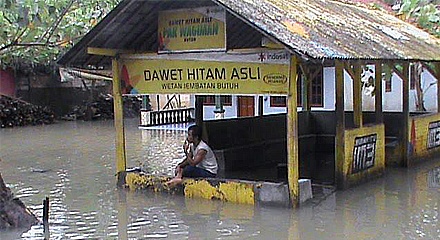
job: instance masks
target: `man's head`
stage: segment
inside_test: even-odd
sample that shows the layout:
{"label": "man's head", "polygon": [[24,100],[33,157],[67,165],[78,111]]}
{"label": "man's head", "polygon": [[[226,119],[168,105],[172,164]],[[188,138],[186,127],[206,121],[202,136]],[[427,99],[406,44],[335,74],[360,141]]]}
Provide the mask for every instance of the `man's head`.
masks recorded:
{"label": "man's head", "polygon": [[189,142],[193,142],[195,141],[197,142],[201,140],[202,130],[198,125],[193,125],[188,128],[188,140]]}

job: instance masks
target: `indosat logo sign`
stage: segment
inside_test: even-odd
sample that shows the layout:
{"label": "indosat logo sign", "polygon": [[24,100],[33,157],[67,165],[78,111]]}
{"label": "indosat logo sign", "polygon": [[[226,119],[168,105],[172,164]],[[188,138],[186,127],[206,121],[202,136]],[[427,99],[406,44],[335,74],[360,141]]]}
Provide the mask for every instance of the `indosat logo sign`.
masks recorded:
{"label": "indosat logo sign", "polygon": [[290,58],[289,54],[287,52],[275,53],[261,52],[258,59],[262,62],[272,61],[281,60],[289,60]]}
{"label": "indosat logo sign", "polygon": [[[261,52],[258,57],[258,61],[265,63],[284,63],[288,64],[290,59],[289,53],[285,52]],[[268,74],[263,76],[263,81],[268,84],[271,85],[283,85],[287,83],[288,77],[287,75],[279,73],[270,73]]]}

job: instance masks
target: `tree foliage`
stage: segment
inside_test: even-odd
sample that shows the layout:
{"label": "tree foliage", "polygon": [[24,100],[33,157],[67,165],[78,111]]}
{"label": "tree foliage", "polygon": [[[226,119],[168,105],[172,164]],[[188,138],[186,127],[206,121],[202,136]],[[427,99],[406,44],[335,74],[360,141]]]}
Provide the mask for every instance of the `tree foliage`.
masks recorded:
{"label": "tree foliage", "polygon": [[440,38],[440,11],[439,7],[440,1],[424,0],[402,0],[399,11],[399,14],[401,14],[405,20],[415,24],[431,33],[432,34]]}
{"label": "tree foliage", "polygon": [[0,55],[1,67],[19,65],[50,64],[82,37],[108,13],[113,9],[120,0],[0,0]]}

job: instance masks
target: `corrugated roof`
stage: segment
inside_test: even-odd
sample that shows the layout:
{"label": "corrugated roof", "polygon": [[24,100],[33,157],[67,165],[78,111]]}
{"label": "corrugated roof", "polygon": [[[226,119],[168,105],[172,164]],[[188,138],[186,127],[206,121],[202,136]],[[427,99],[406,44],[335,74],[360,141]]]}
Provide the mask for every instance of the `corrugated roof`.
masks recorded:
{"label": "corrugated roof", "polygon": [[420,29],[391,15],[384,10],[375,10],[353,4],[349,4],[338,1],[320,0],[215,0],[218,2],[278,40],[293,50],[310,56],[314,58],[378,59],[403,59],[426,60],[440,60],[440,40]]}
{"label": "corrugated roof", "polygon": [[124,0],[69,51],[59,60],[59,64],[79,67],[98,66],[110,66],[108,57],[87,55],[87,47],[92,47],[134,50],[138,52],[157,52],[157,24],[158,12],[164,10],[198,7],[202,6],[221,5],[227,9],[227,49],[259,47],[263,36],[268,36],[282,44],[291,50],[309,58],[320,59],[372,59],[407,60],[440,61],[440,39],[434,37],[410,24],[400,20],[383,10],[376,10],[356,5],[343,3],[339,1],[318,0],[172,0]]}

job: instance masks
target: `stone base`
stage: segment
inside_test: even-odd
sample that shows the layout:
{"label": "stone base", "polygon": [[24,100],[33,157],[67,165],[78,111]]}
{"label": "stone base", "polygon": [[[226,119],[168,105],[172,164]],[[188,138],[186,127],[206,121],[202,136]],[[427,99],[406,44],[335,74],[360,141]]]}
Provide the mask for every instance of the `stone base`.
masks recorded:
{"label": "stone base", "polygon": [[300,198],[299,200],[300,204],[308,200],[313,198],[311,180],[309,179],[299,179],[299,184]]}
{"label": "stone base", "polygon": [[[251,204],[266,206],[274,206],[291,207],[288,185],[285,183],[279,183],[259,181],[253,181],[234,179],[212,178],[185,178],[182,185],[174,187],[169,187],[164,183],[171,178],[168,176],[160,176],[150,175],[140,172],[133,171],[126,174],[126,185],[129,189],[138,190],[150,190],[156,192],[165,192],[173,194],[182,194],[188,197],[199,197],[207,199],[215,199],[228,202]],[[312,198],[312,188],[310,179],[299,179],[299,189],[300,193],[299,200],[302,203]]]}

